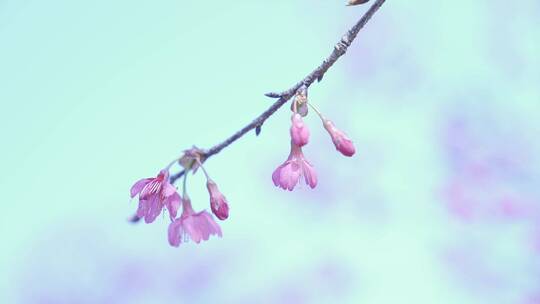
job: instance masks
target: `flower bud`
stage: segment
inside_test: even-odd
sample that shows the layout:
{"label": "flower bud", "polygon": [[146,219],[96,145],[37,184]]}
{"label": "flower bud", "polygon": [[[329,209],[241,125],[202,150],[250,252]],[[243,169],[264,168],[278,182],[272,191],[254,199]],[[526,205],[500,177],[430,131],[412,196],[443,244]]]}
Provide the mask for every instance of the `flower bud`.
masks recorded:
{"label": "flower bud", "polygon": [[290,132],[291,138],[294,144],[301,147],[307,144],[309,140],[309,137],[310,133],[308,128],[304,123],[300,114],[296,113],[292,115],[291,120],[292,124],[290,130]]}
{"label": "flower bud", "polygon": [[227,219],[229,215],[229,208],[228,203],[225,197],[219,190],[216,184],[211,180],[207,180],[207,188],[209,192],[210,196],[210,201],[211,209],[214,214],[218,219],[223,220]]}
{"label": "flower bud", "polygon": [[335,127],[335,126],[330,120],[326,119],[323,123],[324,127],[328,131],[337,150],[346,156],[350,157],[355,154],[355,148],[352,142],[345,133]]}

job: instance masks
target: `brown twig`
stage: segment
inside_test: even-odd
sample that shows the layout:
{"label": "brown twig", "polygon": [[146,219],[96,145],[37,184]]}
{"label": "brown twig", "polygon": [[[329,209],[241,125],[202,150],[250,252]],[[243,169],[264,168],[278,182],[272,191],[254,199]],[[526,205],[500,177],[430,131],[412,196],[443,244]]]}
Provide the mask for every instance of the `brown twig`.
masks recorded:
{"label": "brown twig", "polygon": [[[315,80],[321,81],[323,77],[328,70],[339,58],[345,54],[348,48],[354,40],[359,32],[383,4],[386,0],[377,0],[351,29],[350,28],[335,46],[331,54],[315,69],[303,79],[287,90],[280,93],[273,92],[265,94],[267,97],[278,98],[269,108],[257,117],[250,123],[222,142],[212,147],[204,152],[204,161],[222,150],[253,129],[257,129],[257,134],[266,120],[295,95],[298,90],[302,87],[308,88],[313,84]],[[173,183],[186,173],[183,170],[176,174],[170,176],[170,182]]]}

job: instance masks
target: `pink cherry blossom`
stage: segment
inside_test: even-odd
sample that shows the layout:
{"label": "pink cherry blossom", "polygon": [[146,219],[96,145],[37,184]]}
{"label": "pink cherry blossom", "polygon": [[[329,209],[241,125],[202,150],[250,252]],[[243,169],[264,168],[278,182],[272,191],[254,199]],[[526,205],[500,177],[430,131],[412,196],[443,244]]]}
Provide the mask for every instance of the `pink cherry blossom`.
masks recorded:
{"label": "pink cherry blossom", "polygon": [[228,203],[225,197],[219,190],[217,186],[210,178],[207,182],[207,186],[210,196],[210,201],[211,209],[213,213],[218,219],[223,220],[227,219],[229,215],[229,208]]}
{"label": "pink cherry blossom", "polygon": [[189,238],[198,244],[203,240],[208,240],[211,235],[215,235],[222,236],[221,228],[214,220],[211,214],[204,210],[200,212],[195,212],[192,207],[189,197],[184,197],[183,201],[183,211],[180,217],[169,224],[168,233],[168,241],[171,246],[178,247],[182,242],[186,242]]}
{"label": "pink cherry blossom", "polygon": [[302,118],[300,114],[296,113],[294,113],[291,118],[292,124],[290,130],[290,132],[291,138],[295,145],[302,147],[308,143],[310,133],[308,128],[304,123]]}
{"label": "pink cherry blossom", "polygon": [[168,209],[171,219],[175,219],[181,200],[180,195],[176,192],[176,188],[169,183],[169,174],[167,170],[161,170],[155,178],[145,178],[138,181],[131,187],[131,196],[132,198],[139,195],[139,204],[137,212],[137,216],[140,218],[144,218],[146,223],[152,223],[162,211],[165,206]]}
{"label": "pink cherry blossom", "polygon": [[330,135],[335,146],[338,151],[344,155],[349,157],[355,155],[355,148],[351,140],[347,136],[344,132],[336,128],[332,121],[327,119],[323,121],[323,125]]}
{"label": "pink cherry blossom", "polygon": [[272,178],[274,185],[287,190],[292,191],[302,177],[303,176],[306,184],[313,188],[317,185],[317,176],[313,167],[305,158],[300,147],[296,145],[291,140],[291,151],[288,159],[273,172]]}

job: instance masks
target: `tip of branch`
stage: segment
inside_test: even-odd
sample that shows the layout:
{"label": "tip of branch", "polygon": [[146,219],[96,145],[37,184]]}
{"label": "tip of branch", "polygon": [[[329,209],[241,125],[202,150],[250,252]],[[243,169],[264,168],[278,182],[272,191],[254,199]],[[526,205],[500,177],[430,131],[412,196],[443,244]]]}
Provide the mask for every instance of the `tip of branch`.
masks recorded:
{"label": "tip of branch", "polygon": [[363,4],[368,2],[370,0],[349,0],[347,4],[345,5],[348,6],[353,6]]}
{"label": "tip of branch", "polygon": [[273,92],[270,92],[265,94],[264,95],[271,98],[281,98],[282,96],[281,94]]}
{"label": "tip of branch", "polygon": [[134,215],[127,220],[131,223],[136,223],[140,221],[142,219],[136,215]]}

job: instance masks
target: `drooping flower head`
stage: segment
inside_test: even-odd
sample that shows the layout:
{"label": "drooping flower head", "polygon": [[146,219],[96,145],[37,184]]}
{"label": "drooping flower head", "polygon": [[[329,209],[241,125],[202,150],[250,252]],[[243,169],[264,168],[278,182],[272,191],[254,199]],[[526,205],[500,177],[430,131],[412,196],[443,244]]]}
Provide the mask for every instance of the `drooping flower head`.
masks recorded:
{"label": "drooping flower head", "polygon": [[212,235],[222,236],[221,228],[214,220],[211,214],[204,210],[200,212],[195,212],[192,207],[189,197],[185,196],[182,201],[183,211],[180,217],[171,222],[168,229],[168,241],[171,246],[178,247],[182,242],[186,242],[190,239],[198,244],[202,240],[206,241]]}
{"label": "drooping flower head", "polygon": [[216,183],[209,179],[207,182],[207,188],[209,192],[210,196],[210,201],[211,209],[213,213],[218,219],[223,220],[227,219],[229,215],[229,208],[228,203],[225,197],[219,190]]}
{"label": "drooping flower head", "polygon": [[350,157],[355,154],[355,148],[351,140],[347,136],[344,132],[336,128],[332,121],[324,118],[323,122],[324,128],[328,131],[337,150],[346,156]]}
{"label": "drooping flower head", "polygon": [[297,146],[291,140],[291,151],[288,159],[273,172],[272,178],[274,185],[287,190],[292,191],[303,176],[306,184],[313,188],[317,185],[317,175],[312,165],[304,157],[301,147]]}
{"label": "drooping flower head", "polygon": [[291,118],[292,125],[291,126],[290,131],[290,135],[292,140],[294,144],[300,147],[301,147],[307,144],[309,140],[309,137],[310,133],[308,127],[304,123],[302,118],[300,114],[296,113],[294,113]]}
{"label": "drooping flower head", "polygon": [[161,212],[164,207],[168,209],[171,219],[175,219],[181,200],[180,195],[176,192],[176,188],[169,183],[169,174],[167,170],[161,170],[155,178],[145,178],[138,181],[133,185],[130,192],[132,198],[139,195],[139,203],[137,213],[137,217],[142,218],[144,217],[146,223],[152,223]]}

